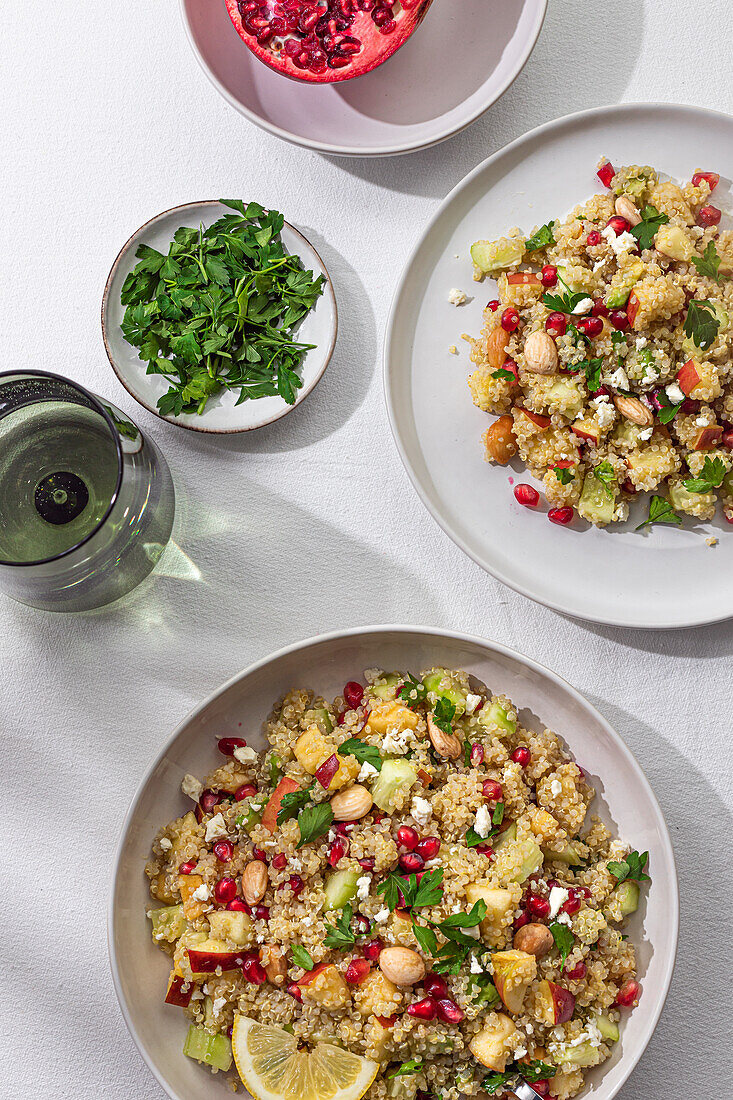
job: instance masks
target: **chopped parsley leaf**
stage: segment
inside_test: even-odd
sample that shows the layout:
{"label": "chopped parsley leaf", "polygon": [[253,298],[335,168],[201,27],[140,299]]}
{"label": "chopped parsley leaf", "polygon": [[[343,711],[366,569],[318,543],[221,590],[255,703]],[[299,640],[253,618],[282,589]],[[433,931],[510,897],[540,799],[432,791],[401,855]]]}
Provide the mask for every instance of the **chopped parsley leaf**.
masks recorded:
{"label": "chopped parsley leaf", "polygon": [[720,265],[721,259],[717,251],[713,241],[709,241],[705,250],[703,257],[693,256],[692,261],[700,275],[710,277],[717,283],[721,283],[721,277],[718,269]]}
{"label": "chopped parsley leaf", "polygon": [[300,831],[300,839],[296,848],[299,848],[321,836],[329,830],[334,816],[333,811],[327,801],[304,809],[298,815],[298,824]]}
{"label": "chopped parsley leaf", "polygon": [[554,222],[550,222],[543,226],[525,242],[525,251],[530,252],[556,244],[553,232]]}
{"label": "chopped parsley leaf", "polygon": [[650,881],[650,876],[645,873],[649,852],[640,853],[633,851],[627,855],[623,861],[612,861],[607,864],[608,869],[620,883],[628,879],[639,881]]}
{"label": "chopped parsley leaf", "polygon": [[442,695],[437,699],[433,714],[433,719],[436,725],[446,734],[452,734],[452,721],[455,715],[456,709],[455,704]]}
{"label": "chopped parsley leaf", "polygon": [[337,750],[338,755],[343,756],[351,755],[355,757],[358,762],[362,764],[366,762],[373,766],[377,771],[381,771],[382,765],[382,759],[379,750],[375,747],[364,742],[356,737],[351,737],[342,743]]}
{"label": "chopped parsley leaf", "polygon": [[615,475],[613,467],[609,461],[603,461],[597,466],[593,468],[593,475],[603,486],[604,490],[609,497],[613,497],[613,490],[610,483],[615,482]]}
{"label": "chopped parsley leaf", "polygon": [[556,945],[561,955],[561,959],[563,966],[574,945],[575,939],[571,931],[566,925],[556,921],[549,924],[549,929],[552,934]]}
{"label": "chopped parsley leaf", "polygon": [[637,531],[648,525],[656,523],[671,523],[677,525],[681,525],[682,521],[667,500],[663,497],[657,495],[653,495],[650,502],[648,518],[636,527]]}
{"label": "chopped parsley leaf", "polygon": [[708,455],[698,477],[684,480],[683,485],[689,492],[700,493],[706,493],[720,486],[726,474],[726,467],[723,461],[717,457],[711,459]]}
{"label": "chopped parsley leaf", "polygon": [[695,345],[701,349],[708,348],[713,342],[720,327],[720,322],[710,301],[693,299],[689,304],[684,326],[684,331],[687,336],[692,339]]}
{"label": "chopped parsley leaf", "polygon": [[314,963],[310,954],[305,948],[297,944],[291,945],[291,953],[294,962],[303,969],[310,972],[314,967]]}
{"label": "chopped parsley leaf", "polygon": [[661,226],[669,221],[669,216],[660,213],[653,205],[647,205],[640,212],[642,221],[631,228],[630,232],[637,240],[641,250],[651,248],[656,234]]}
{"label": "chopped parsley leaf", "polygon": [[564,485],[568,484],[576,478],[570,468],[555,466],[553,469],[560,484]]}
{"label": "chopped parsley leaf", "polygon": [[336,919],[335,925],[330,926],[328,931],[324,939],[324,946],[336,949],[342,949],[350,946],[355,943],[355,936],[350,927],[353,911],[351,904],[347,904],[340,913]]}

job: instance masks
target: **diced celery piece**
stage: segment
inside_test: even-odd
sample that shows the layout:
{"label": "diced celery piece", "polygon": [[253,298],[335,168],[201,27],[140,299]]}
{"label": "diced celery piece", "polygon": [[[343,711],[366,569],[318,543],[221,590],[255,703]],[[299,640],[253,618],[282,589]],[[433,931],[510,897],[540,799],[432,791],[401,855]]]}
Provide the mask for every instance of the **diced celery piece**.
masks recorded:
{"label": "diced celery piece", "polygon": [[563,1065],[571,1065],[581,1067],[588,1067],[597,1064],[599,1060],[598,1050],[589,1040],[576,1046],[564,1044],[554,1049],[554,1059]]}
{"label": "diced celery piece", "polygon": [[402,674],[397,673],[392,673],[384,677],[385,683],[375,686],[370,687],[370,693],[375,697],[385,701],[394,698],[396,688],[403,680]]}
{"label": "diced celery piece", "polygon": [[594,1021],[600,1032],[604,1038],[612,1042],[618,1042],[620,1035],[619,1028],[617,1024],[610,1020],[610,1018],[604,1015],[598,1015]]}
{"label": "diced celery piece", "polygon": [[332,717],[326,708],[316,708],[315,713],[314,711],[317,720],[323,727],[326,733],[331,733],[334,727]]}
{"label": "diced celery piece", "polygon": [[456,710],[456,716],[460,716],[465,712],[466,700],[465,694],[450,682],[450,674],[445,670],[438,670],[427,674],[423,679],[423,683],[427,691],[446,699],[453,704]]}
{"label": "diced celery piece", "polygon": [[414,1075],[408,1074],[404,1074],[393,1078],[387,1081],[387,1094],[390,1100],[413,1100],[417,1092],[417,1082]]}
{"label": "diced celery piece", "polygon": [[639,436],[643,428],[624,418],[614,426],[612,437],[612,441],[630,448],[636,446],[639,441]]}
{"label": "diced celery piece", "polygon": [[733,496],[733,469],[724,476],[722,484],[722,489],[725,494]]}
{"label": "diced celery piece", "polygon": [[476,242],[472,245],[470,251],[473,262],[485,274],[495,273],[517,264],[521,261],[524,251],[524,239],[504,239],[494,242],[484,240]]}
{"label": "diced celery piece", "polygon": [[250,804],[235,820],[238,825],[248,833],[255,825],[259,823],[262,817],[263,809],[256,809]]}
{"label": "diced celery piece", "polygon": [[276,753],[272,752],[269,757],[269,774],[270,782],[273,787],[277,786],[277,784],[282,774],[280,757]]}
{"label": "diced celery piece", "polygon": [[323,912],[342,909],[355,897],[357,886],[358,872],[349,870],[336,871],[327,878],[324,888],[325,902]]}
{"label": "diced celery piece", "polygon": [[637,911],[639,903],[640,893],[640,888],[638,882],[631,880],[626,880],[619,885],[614,892],[618,898],[620,911],[623,917],[629,915]]}
{"label": "diced celery piece", "polygon": [[567,844],[564,848],[557,850],[546,848],[544,849],[545,857],[548,861],[563,863],[569,866],[580,866],[583,862],[582,858],[575,847],[571,844]]}
{"label": "diced celery piece", "polygon": [[516,730],[517,723],[516,719],[509,719],[506,711],[497,701],[493,701],[487,708],[485,705],[479,713],[479,723],[485,726],[495,726],[512,735]]}
{"label": "diced celery piece", "polygon": [[544,856],[539,846],[530,838],[519,843],[521,850],[523,861],[519,870],[515,876],[514,881],[520,884],[541,868],[544,861]]}
{"label": "diced celery piece", "polygon": [[715,499],[714,494],[692,492],[687,489],[681,481],[675,482],[669,481],[668,486],[669,501],[676,511],[692,514],[698,509],[701,503],[712,503]]}
{"label": "diced celery piece", "polygon": [[171,943],[176,941],[189,926],[183,912],[183,906],[179,904],[174,906],[166,907],[151,911],[149,915],[152,923],[152,934],[155,941],[164,940]]}
{"label": "diced celery piece", "polygon": [[595,476],[593,470],[589,470],[585,477],[581,494],[578,504],[578,512],[586,520],[596,523],[610,523],[613,518],[617,488],[615,480],[611,481],[608,485]]}
{"label": "diced celery piece", "polygon": [[220,1034],[212,1035],[202,1027],[190,1025],[183,1049],[184,1055],[225,1072],[230,1069],[232,1062],[231,1042],[226,1035]]}
{"label": "diced celery piece", "polygon": [[393,800],[397,791],[404,788],[411,788],[417,781],[417,772],[414,766],[407,760],[389,758],[383,761],[381,771],[372,784],[371,789],[372,798],[377,807],[384,812],[391,813],[395,808]]}

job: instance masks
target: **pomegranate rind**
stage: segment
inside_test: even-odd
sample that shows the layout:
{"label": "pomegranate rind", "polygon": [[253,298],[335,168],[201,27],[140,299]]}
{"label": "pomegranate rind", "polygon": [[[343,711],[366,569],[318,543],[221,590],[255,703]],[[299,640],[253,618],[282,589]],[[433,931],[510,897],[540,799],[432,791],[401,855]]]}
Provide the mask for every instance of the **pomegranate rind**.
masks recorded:
{"label": "pomegranate rind", "polygon": [[321,72],[298,68],[284,50],[277,52],[268,45],[261,45],[255,36],[244,27],[237,0],[225,0],[228,13],[237,32],[250,51],[268,68],[300,83],[321,84],[330,84],[356,78],[367,74],[380,66],[396,53],[409,39],[422,22],[433,0],[401,0],[401,10],[395,12],[394,16],[397,26],[390,34],[383,34],[372,20],[370,11],[360,11],[355,13],[351,24],[346,33],[359,39],[363,47],[347,66],[340,68],[327,68]]}

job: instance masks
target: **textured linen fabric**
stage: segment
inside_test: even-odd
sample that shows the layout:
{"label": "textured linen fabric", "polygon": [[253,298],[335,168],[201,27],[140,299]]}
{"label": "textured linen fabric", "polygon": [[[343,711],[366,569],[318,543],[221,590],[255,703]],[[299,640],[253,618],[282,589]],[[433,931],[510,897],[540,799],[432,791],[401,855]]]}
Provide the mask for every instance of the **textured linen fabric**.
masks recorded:
{"label": "textured linen fabric", "polygon": [[[464,134],[432,150],[393,160],[342,160],[291,147],[260,131],[229,108],[199,70],[182,31],[176,0],[128,0],[123,5],[59,0],[52,4],[5,3],[0,20],[3,227],[0,311],[2,365],[48,368],[73,377],[116,401],[159,441],[172,468],[179,497],[174,549],[161,571],[120,604],[80,617],[57,617],[0,599],[0,720],[4,838],[0,923],[2,934],[3,1097],[161,1100],[163,1094],[136,1052],[117,1007],[108,970],[105,925],[111,859],[129,800],[159,744],[193,705],[237,670],[281,645],[329,629],[391,620],[473,631],[515,647],[564,675],[598,707],[635,751],[663,806],[677,851],[682,899],[681,947],[675,979],[662,1022],[621,1098],[725,1095],[730,1085],[729,851],[731,831],[730,732],[733,623],[676,633],[626,631],[576,622],[536,605],[485,575],[438,529],[413,492],[392,443],[383,402],[379,364],[387,309],[407,252],[442,196],[485,156],[532,127],[568,112],[620,101],[678,101],[731,111],[733,98],[725,44],[731,32],[729,0],[711,0],[703,10],[680,0],[617,0],[613,5],[553,0],[539,42],[523,73],[499,103]],[[238,194],[276,206],[308,235],[323,256],[336,285],[341,315],[340,341],[329,371],[313,395],[284,421],[241,438],[216,440],[167,426],[141,410],[115,381],[104,356],[97,313],[106,275],[120,244],[148,217],[181,201]],[[710,149],[708,169],[730,164],[729,151]]]}

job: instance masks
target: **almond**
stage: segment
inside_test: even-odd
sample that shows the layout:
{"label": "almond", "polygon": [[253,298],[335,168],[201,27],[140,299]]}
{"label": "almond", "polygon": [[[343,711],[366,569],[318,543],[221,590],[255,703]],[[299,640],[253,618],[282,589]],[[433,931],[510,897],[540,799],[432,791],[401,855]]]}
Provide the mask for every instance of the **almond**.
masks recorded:
{"label": "almond", "polygon": [[245,902],[249,905],[254,905],[260,902],[264,896],[268,885],[268,872],[266,864],[260,860],[254,860],[247,865],[242,875],[242,891]]}
{"label": "almond", "polygon": [[523,350],[526,363],[526,368],[528,372],[544,375],[550,375],[556,373],[558,365],[558,354],[555,342],[548,332],[541,330],[536,330],[527,336]]}
{"label": "almond", "polygon": [[415,985],[424,978],[426,971],[425,963],[420,955],[412,949],[397,946],[383,949],[379,955],[378,964],[380,969],[386,978],[398,987],[405,987]]}
{"label": "almond", "polygon": [[371,809],[373,802],[371,794],[365,787],[355,784],[335,795],[329,802],[336,821],[355,821],[365,816]]}
{"label": "almond", "polygon": [[501,369],[506,358],[505,350],[510,340],[510,333],[500,326],[492,330],[487,338],[486,343],[486,353],[490,367],[494,370]]}
{"label": "almond", "polygon": [[457,736],[453,734],[447,734],[436,724],[432,715],[428,715],[427,721],[429,737],[435,751],[440,757],[451,759],[456,759],[460,757],[462,752],[462,747],[461,742]]}
{"label": "almond", "polygon": [[621,195],[615,201],[615,213],[626,219],[632,227],[640,223],[642,219],[638,209],[630,198],[625,195]]}
{"label": "almond", "polygon": [[278,985],[282,985],[287,974],[288,970],[287,961],[280,947],[276,946],[269,946],[260,950],[260,959],[264,966],[265,972],[269,981],[273,984]]}
{"label": "almond", "polygon": [[652,412],[639,398],[620,395],[616,395],[613,399],[616,407],[621,414],[628,419],[639,426],[648,427],[654,423],[654,417]]}

